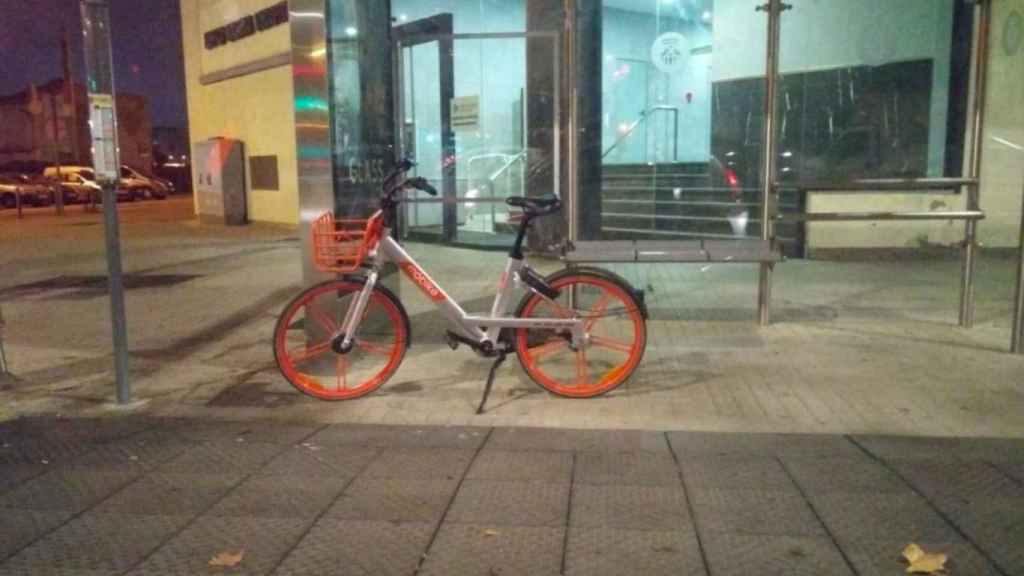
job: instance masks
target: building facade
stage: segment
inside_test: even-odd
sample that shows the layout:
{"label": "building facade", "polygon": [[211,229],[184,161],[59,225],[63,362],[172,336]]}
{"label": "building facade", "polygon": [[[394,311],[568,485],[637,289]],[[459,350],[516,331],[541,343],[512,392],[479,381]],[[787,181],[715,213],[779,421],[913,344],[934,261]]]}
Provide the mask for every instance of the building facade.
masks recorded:
{"label": "building facade", "polygon": [[[73,84],[73,91],[66,88],[62,80],[57,79],[40,86],[31,86],[21,92],[0,97],[0,164],[18,164],[33,165],[59,163],[70,165],[88,165],[92,162],[88,115],[87,95],[83,84]],[[152,170],[152,129],[147,100],[144,96],[128,93],[118,93],[116,99],[121,162],[147,174]]]}
{"label": "building facade", "polygon": [[[352,214],[370,210],[376,187],[397,156],[411,156],[444,196],[440,201],[415,194],[403,208],[401,234],[407,238],[481,246],[506,244],[510,230],[505,196],[556,193],[568,203],[566,222],[542,231],[536,242],[546,246],[562,240],[725,239],[760,236],[767,20],[754,0],[181,0],[192,143],[223,136],[243,141],[247,159],[275,165],[277,190],[249,186],[249,216],[254,220],[299,224],[330,208]],[[967,200],[959,185],[940,192],[889,189],[872,193],[799,192],[813,182],[965,178],[973,98],[971,61],[979,39],[974,3],[957,0],[794,0],[782,17],[776,140],[781,212],[926,211],[964,209]],[[980,194],[987,219],[980,227],[980,239],[989,246],[1012,246],[1017,238],[1024,125],[1024,58],[1019,29],[1024,0],[990,0],[989,78]],[[776,233],[794,255],[853,248],[910,248],[961,243],[964,225],[946,222],[851,222],[777,225]]]}

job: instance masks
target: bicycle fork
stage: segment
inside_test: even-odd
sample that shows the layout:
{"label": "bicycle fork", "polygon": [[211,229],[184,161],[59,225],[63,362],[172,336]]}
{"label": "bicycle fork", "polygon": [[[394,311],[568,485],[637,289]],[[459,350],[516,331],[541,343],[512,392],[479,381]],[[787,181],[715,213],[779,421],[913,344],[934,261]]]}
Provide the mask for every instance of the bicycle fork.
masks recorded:
{"label": "bicycle fork", "polygon": [[348,308],[339,333],[332,337],[332,346],[339,354],[345,354],[352,350],[355,343],[356,335],[360,323],[365,313],[379,277],[377,270],[371,270],[366,277],[364,287],[359,293],[354,303]]}

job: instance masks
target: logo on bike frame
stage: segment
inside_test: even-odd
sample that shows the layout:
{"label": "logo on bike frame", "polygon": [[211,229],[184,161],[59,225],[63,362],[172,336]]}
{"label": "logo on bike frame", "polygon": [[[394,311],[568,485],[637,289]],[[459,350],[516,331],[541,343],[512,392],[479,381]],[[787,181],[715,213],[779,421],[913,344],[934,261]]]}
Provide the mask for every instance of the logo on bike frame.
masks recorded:
{"label": "logo on bike frame", "polygon": [[442,291],[429,279],[425,273],[421,270],[412,262],[400,263],[400,266],[409,278],[430,298],[436,302],[444,301],[445,297]]}

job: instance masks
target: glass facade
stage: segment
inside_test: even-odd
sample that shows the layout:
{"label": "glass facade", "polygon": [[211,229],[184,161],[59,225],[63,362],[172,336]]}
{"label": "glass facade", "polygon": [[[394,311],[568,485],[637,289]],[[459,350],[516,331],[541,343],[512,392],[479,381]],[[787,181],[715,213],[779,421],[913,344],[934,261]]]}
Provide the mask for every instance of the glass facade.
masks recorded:
{"label": "glass facade", "polygon": [[[767,20],[753,0],[577,0],[567,15],[562,0],[329,0],[328,31],[334,177],[338,205],[348,212],[362,210],[396,155],[412,156],[419,164],[417,171],[444,192],[441,199],[415,195],[402,209],[402,237],[479,246],[507,246],[512,231],[504,198],[514,195],[560,194],[572,208],[575,239],[722,239],[760,236],[761,171]],[[779,73],[778,178],[781,182],[959,176],[962,170],[972,26],[969,5],[959,0],[802,0],[783,15]],[[542,246],[557,244],[570,227],[548,224],[531,241]],[[802,196],[787,190],[781,198],[781,210],[803,210]],[[777,229],[783,241],[801,243],[799,226]]]}

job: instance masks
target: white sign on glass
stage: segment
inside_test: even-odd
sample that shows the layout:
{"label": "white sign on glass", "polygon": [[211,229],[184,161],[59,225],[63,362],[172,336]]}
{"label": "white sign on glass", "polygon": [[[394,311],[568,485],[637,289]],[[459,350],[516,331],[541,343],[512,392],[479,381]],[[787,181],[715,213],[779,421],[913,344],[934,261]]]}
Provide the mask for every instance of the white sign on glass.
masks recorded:
{"label": "white sign on glass", "polygon": [[659,36],[654,42],[651,49],[651,60],[660,71],[667,73],[672,73],[680,71],[685,67],[689,57],[690,48],[688,39],[682,34],[675,32],[669,32]]}

